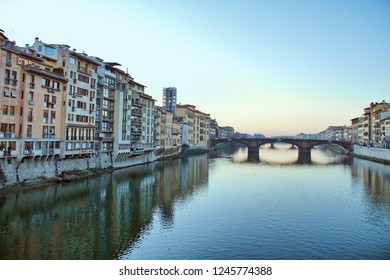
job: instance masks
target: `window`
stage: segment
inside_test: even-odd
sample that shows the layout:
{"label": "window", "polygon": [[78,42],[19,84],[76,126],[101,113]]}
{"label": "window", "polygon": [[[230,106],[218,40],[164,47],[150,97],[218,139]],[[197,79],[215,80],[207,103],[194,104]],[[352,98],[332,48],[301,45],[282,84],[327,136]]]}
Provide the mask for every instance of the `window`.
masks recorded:
{"label": "window", "polygon": [[10,92],[9,88],[5,88],[4,91],[4,96],[10,97],[8,96],[10,96]]}
{"label": "window", "polygon": [[45,51],[45,55],[54,55],[55,49],[51,47],[46,46]]}
{"label": "window", "polygon": [[55,111],[51,111],[50,122],[51,124],[55,124],[56,122],[56,112]]}
{"label": "window", "polygon": [[78,74],[78,80],[84,82],[84,83],[88,83],[89,85],[89,77],[81,74]]}
{"label": "window", "polygon": [[52,105],[51,103],[52,106],[50,107],[55,108],[56,108],[56,96],[52,96],[52,103],[51,101]]}
{"label": "window", "polygon": [[45,87],[50,87],[50,80],[46,79],[47,78],[42,78],[42,86]]}
{"label": "window", "polygon": [[75,65],[76,63],[76,59],[72,57],[70,57],[69,62],[70,64]]}
{"label": "window", "polygon": [[43,123],[48,123],[49,112],[46,110],[44,110],[43,115]]}
{"label": "window", "polygon": [[3,115],[8,115],[8,106],[7,105],[3,105]]}
{"label": "window", "polygon": [[33,105],[33,103],[34,97],[33,99],[34,95],[34,94],[31,90],[29,93],[29,105]]}
{"label": "window", "polygon": [[12,85],[16,86],[17,84],[17,72],[16,71],[12,71],[12,76],[11,81]]}
{"label": "window", "polygon": [[10,116],[14,116],[15,114],[15,106],[10,106]]}
{"label": "window", "polygon": [[48,106],[49,100],[49,95],[45,94],[44,97],[44,106],[46,109],[49,105]]}
{"label": "window", "polygon": [[60,86],[59,82],[55,81],[53,81],[53,88],[59,90]]}
{"label": "window", "polygon": [[10,70],[6,69],[5,72],[5,84],[9,84],[11,83],[10,72],[11,74]]}

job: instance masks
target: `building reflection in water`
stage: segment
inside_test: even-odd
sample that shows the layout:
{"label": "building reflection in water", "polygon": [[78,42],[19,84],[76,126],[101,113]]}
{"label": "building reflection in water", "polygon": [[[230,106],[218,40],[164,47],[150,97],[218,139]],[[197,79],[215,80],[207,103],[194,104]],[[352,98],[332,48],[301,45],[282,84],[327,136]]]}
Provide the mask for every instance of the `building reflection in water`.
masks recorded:
{"label": "building reflection in water", "polygon": [[212,153],[212,157],[230,157],[234,162],[241,163],[247,162],[252,163],[281,164],[285,165],[294,164],[310,165],[313,164],[349,164],[350,160],[349,156],[340,154],[320,146],[313,148],[309,154],[303,153],[299,153],[298,149],[290,144],[276,143],[272,148],[267,144],[260,147],[259,153],[250,153],[244,145],[237,144],[233,144],[228,148],[218,151]]}
{"label": "building reflection in water", "polygon": [[390,175],[389,166],[365,160],[354,158],[351,165],[351,173],[353,178],[362,180],[365,190],[373,202],[379,202],[379,200],[385,200],[390,203]]}
{"label": "building reflection in water", "polygon": [[91,178],[82,181],[14,194],[1,194],[0,199],[0,259],[114,259],[119,257],[124,250],[129,250],[148,230],[154,217],[154,213],[158,210],[161,216],[164,226],[168,227],[173,223],[174,213],[174,205],[177,200],[186,200],[196,191],[207,187],[208,179],[208,156],[201,156],[188,159],[161,162],[119,170],[96,178]]}

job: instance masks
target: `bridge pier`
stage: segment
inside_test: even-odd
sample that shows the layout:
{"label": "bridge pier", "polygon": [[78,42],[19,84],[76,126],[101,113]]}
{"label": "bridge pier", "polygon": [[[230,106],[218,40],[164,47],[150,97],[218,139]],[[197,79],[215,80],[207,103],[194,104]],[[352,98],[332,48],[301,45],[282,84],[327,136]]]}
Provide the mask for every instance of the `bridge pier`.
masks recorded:
{"label": "bridge pier", "polygon": [[298,151],[298,163],[301,164],[310,164],[312,163],[311,158],[311,149],[306,149],[300,148]]}
{"label": "bridge pier", "polygon": [[274,143],[270,143],[270,147],[271,149],[275,149]]}
{"label": "bridge pier", "polygon": [[248,158],[247,160],[251,162],[258,162],[260,161],[259,152],[259,147],[255,146],[257,147],[248,147],[248,152],[247,150]]}

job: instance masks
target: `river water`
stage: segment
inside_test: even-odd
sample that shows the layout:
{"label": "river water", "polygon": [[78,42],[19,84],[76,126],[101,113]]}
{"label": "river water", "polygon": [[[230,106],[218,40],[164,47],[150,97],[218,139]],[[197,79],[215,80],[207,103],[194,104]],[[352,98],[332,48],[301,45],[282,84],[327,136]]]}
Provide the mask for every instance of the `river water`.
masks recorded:
{"label": "river water", "polygon": [[185,159],[160,162],[118,170],[108,174],[86,180],[17,193],[0,194],[0,259],[216,259],[390,259],[390,167],[381,164],[339,155],[325,149],[313,149],[311,159],[304,164],[297,162],[298,152],[287,145],[277,145],[276,149],[265,148],[260,150],[260,161],[248,161],[245,148],[226,150],[217,154],[196,156]]}

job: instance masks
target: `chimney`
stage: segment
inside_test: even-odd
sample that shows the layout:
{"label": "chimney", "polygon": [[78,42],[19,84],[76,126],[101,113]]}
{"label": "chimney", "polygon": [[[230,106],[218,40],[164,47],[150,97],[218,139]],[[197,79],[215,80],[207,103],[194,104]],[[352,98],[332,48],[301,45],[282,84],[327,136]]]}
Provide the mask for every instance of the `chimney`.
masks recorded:
{"label": "chimney", "polygon": [[38,42],[39,41],[39,37],[35,37],[35,42]]}

